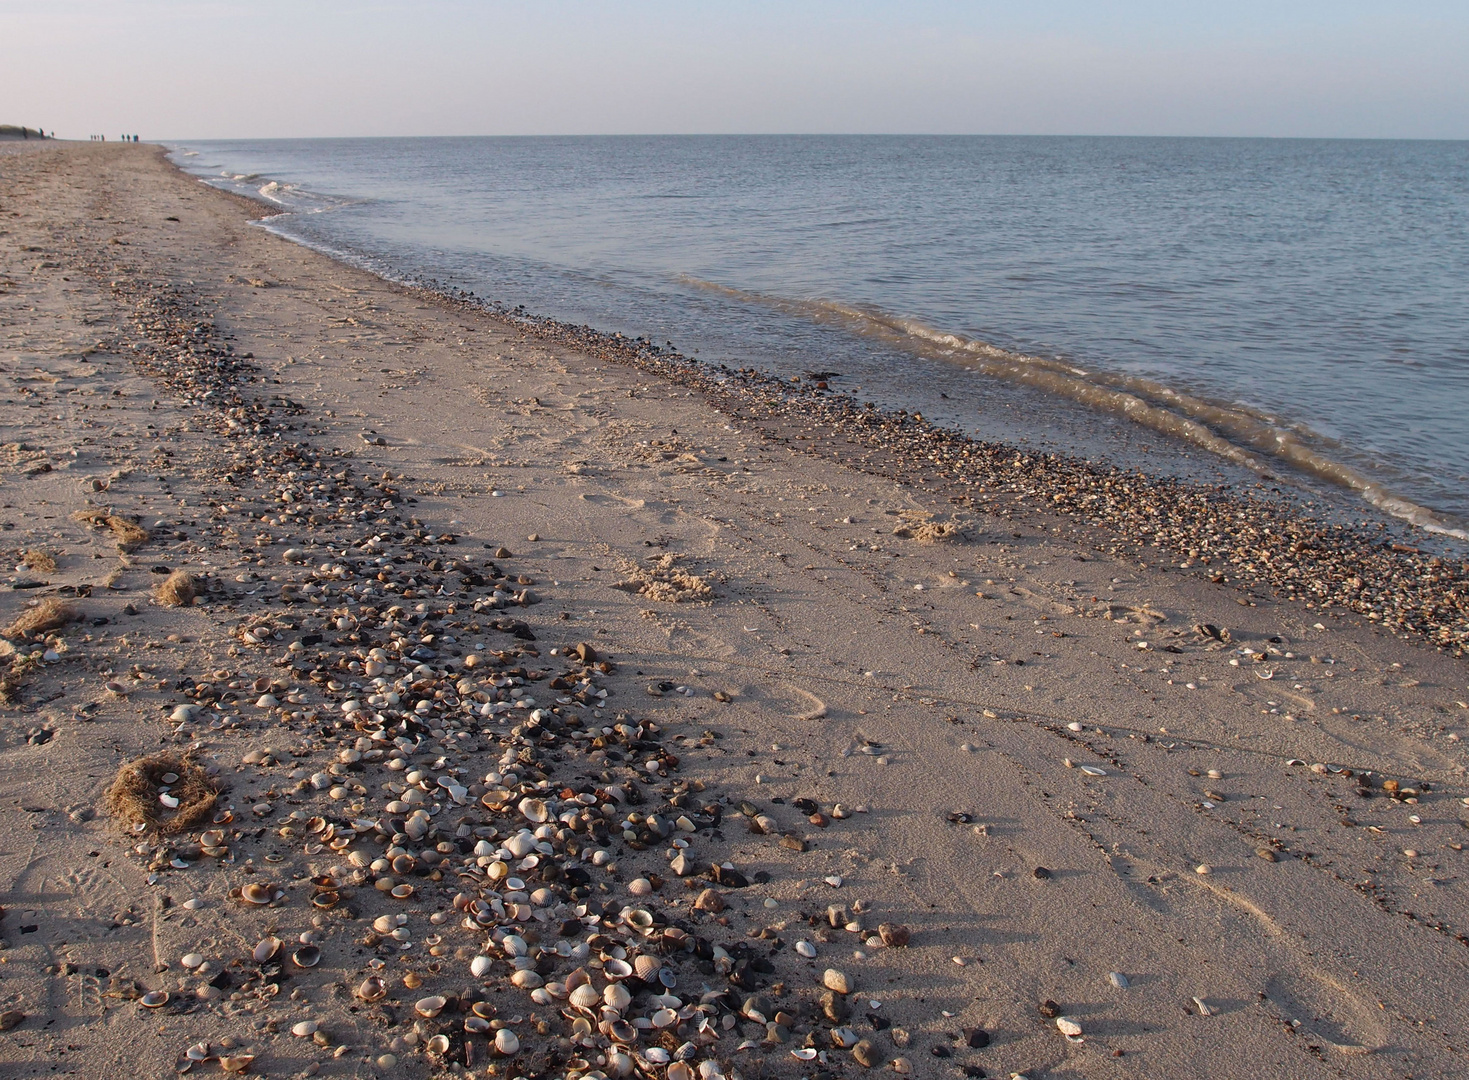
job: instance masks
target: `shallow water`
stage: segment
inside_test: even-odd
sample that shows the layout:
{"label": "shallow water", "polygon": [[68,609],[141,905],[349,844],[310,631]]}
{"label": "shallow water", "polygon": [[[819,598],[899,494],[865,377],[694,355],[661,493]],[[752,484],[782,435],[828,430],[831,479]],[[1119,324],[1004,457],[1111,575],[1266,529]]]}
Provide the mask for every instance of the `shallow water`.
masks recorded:
{"label": "shallow water", "polygon": [[1415,522],[1459,532],[1469,521],[1469,143],[1105,138],[795,137],[309,140],[178,144],[174,160],[203,177],[281,206],[269,228],[399,277],[437,280],[528,311],[674,343],[699,357],[792,373],[837,372],[833,386],[987,436],[1193,475],[1278,476],[1348,506],[1357,498]]}

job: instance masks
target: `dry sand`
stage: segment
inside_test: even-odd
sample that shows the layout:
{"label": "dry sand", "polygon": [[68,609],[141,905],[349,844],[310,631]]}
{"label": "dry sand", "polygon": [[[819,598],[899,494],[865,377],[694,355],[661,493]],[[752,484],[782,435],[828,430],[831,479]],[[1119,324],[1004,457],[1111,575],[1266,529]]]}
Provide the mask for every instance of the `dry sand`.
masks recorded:
{"label": "dry sand", "polygon": [[[507,761],[552,798],[581,790],[620,824],[605,789],[642,774],[643,813],[686,806],[697,867],[728,861],[747,879],[718,921],[669,870],[667,840],[629,847],[614,826],[599,866],[585,830],[556,839],[545,862],[581,869],[520,912],[550,982],[579,963],[554,957],[557,919],[633,901],[747,962],[738,976],[785,1013],[781,1031],[731,1016],[747,998],[719,965],[675,949],[683,1016],[663,1040],[729,1076],[863,1075],[817,1002],[828,966],[851,979],[849,1026],[883,1069],[923,1076],[1418,1077],[1464,1075],[1469,982],[1464,663],[1345,619],[1106,552],[1107,542],[1033,512],[1004,519],[971,512],[967,531],[925,542],[953,508],[910,486],[828,462],[757,433],[682,387],[342,265],[250,227],[259,210],[180,175],[151,147],[22,143],[0,149],[0,545],[7,560],[0,626],[59,599],[81,619],[4,639],[0,854],[0,1067],[7,1076],[169,1076],[192,1044],[261,1075],[564,1075],[573,1057],[596,1069],[607,1046],[573,1047],[565,1001],[536,1004],[498,956],[487,978],[470,975],[489,931],[466,929],[451,900],[492,894],[472,845],[514,817],[480,805]],[[125,764],[161,752],[199,767],[173,786],[191,799],[217,784],[221,836],[124,830],[128,810],[165,818],[174,811],[106,799]],[[439,803],[440,865],[415,841],[414,896],[394,901],[345,856],[391,843],[363,824]],[[426,658],[399,701],[370,703],[362,658],[395,635]],[[529,714],[487,679],[520,669],[560,741],[510,736]],[[257,941],[315,933],[319,966],[253,962]],[[460,1032],[475,996],[522,1044],[512,1057]],[[377,917],[405,913],[409,947],[372,931]],[[422,743],[411,753],[362,736],[383,724]],[[442,1016],[419,1021],[412,1003],[434,993],[452,997]],[[861,933],[827,925],[830,904],[860,911]],[[334,853],[313,817],[360,834]],[[667,880],[652,897],[630,897],[632,879],[657,871]],[[880,922],[912,929],[904,949],[873,938]],[[339,905],[313,909],[320,876],[334,876]],[[388,995],[364,1004],[355,989],[377,969]],[[742,802],[790,836],[750,833]],[[1081,1025],[1081,1039],[1063,1038],[1046,1002]],[[424,1050],[439,1030],[453,1031],[447,1063]],[[338,761],[358,745],[388,747],[378,760]],[[271,905],[242,903],[240,888],[265,884]],[[793,800],[813,799],[829,820],[813,824]],[[424,699],[417,728],[391,709]],[[498,572],[509,607],[486,608]],[[433,784],[463,782],[463,807]],[[566,651],[584,642],[607,672]],[[511,722],[479,712],[498,695]],[[417,767],[427,794],[402,786]],[[645,992],[627,1014],[652,1015]]]}

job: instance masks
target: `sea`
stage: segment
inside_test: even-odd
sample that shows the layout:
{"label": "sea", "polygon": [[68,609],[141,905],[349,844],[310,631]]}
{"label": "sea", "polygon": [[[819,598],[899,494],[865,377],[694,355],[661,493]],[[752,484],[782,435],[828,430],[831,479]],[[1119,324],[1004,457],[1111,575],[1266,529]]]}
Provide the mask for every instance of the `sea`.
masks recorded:
{"label": "sea", "polygon": [[253,197],[273,209],[261,227],[398,281],[471,292],[491,305],[670,344],[704,362],[826,380],[833,389],[1036,453],[1059,453],[1213,483],[1274,489],[1329,517],[1397,524],[1455,547],[1469,539],[1469,142],[1087,137],[692,136],[185,141],[169,144],[173,161],[207,183]]}

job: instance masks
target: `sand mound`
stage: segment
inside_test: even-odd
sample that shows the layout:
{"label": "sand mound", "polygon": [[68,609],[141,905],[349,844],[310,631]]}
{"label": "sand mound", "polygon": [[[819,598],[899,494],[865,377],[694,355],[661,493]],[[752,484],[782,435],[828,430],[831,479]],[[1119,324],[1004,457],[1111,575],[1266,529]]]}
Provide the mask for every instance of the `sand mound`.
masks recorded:
{"label": "sand mound", "polygon": [[893,529],[893,535],[914,540],[919,543],[932,544],[950,541],[960,541],[969,539],[973,523],[958,519],[937,519],[933,515],[914,512],[906,512],[902,515],[905,520]]}
{"label": "sand mound", "polygon": [[640,594],[652,600],[664,602],[707,601],[713,598],[713,589],[706,580],[676,566],[682,557],[671,552],[653,558],[646,566],[633,566],[626,570],[627,578],[615,584],[613,588]]}

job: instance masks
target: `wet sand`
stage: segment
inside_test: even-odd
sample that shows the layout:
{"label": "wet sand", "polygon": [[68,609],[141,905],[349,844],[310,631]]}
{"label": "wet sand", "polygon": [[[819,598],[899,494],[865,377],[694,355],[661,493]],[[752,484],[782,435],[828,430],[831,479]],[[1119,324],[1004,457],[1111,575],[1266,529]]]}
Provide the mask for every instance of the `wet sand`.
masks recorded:
{"label": "wet sand", "polygon": [[[260,209],[181,176],[149,146],[25,145],[0,149],[0,521],[7,564],[0,625],[48,603],[64,625],[9,634],[3,683],[0,1006],[14,1075],[168,1074],[195,1047],[195,1073],[242,1067],[260,1075],[585,1075],[628,1067],[648,1075],[1205,1076],[1453,1075],[1462,1059],[1469,901],[1463,878],[1466,694],[1455,567],[1363,537],[1271,519],[1270,505],[961,444],[911,418],[872,417],[830,392],[705,369],[631,344],[389,284],[250,227]],[[131,799],[106,800],[120,768],[162,754]],[[613,1017],[569,997],[583,976],[609,1002],[630,991]],[[157,588],[182,570],[194,602],[169,606]],[[851,993],[823,991],[827,968],[841,972]]]}

